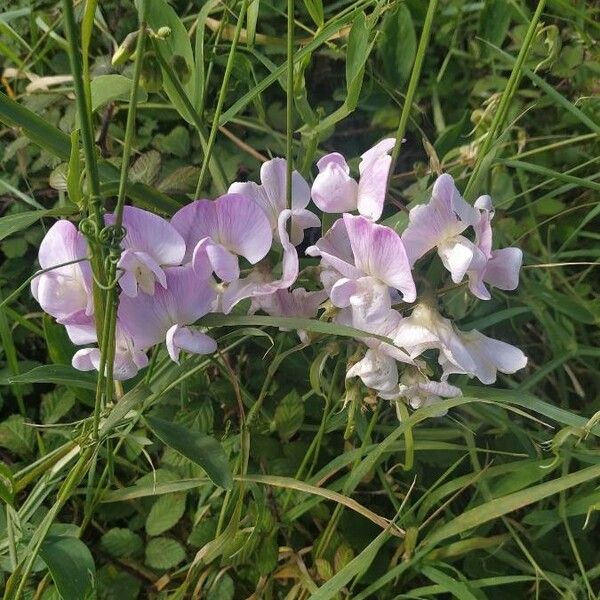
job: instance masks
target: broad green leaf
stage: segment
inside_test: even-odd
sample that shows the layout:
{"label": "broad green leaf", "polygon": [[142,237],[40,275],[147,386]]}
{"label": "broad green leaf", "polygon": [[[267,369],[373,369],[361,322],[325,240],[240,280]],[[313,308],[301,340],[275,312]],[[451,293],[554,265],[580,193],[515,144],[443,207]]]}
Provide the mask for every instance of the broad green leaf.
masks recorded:
{"label": "broad green leaf", "polygon": [[14,376],[9,379],[10,383],[49,383],[60,384],[79,387],[94,390],[96,389],[96,374],[79,371],[68,365],[42,365],[22,374]]}
{"label": "broad green leaf", "polygon": [[210,436],[195,432],[180,424],[171,422],[155,417],[150,417],[145,418],[150,428],[164,443],[203,468],[214,483],[226,489],[231,489],[233,481],[227,457],[222,447],[217,440]]}
{"label": "broad green leaf", "polygon": [[346,82],[348,93],[350,93],[353,83],[363,72],[365,63],[368,57],[369,35],[369,30],[366,17],[364,13],[360,13],[355,18],[349,34],[346,63]]}
{"label": "broad green leaf", "polygon": [[76,207],[62,207],[57,209],[39,210],[20,212],[8,215],[0,218],[0,241],[15,233],[27,228],[34,223],[45,217],[51,217],[68,216],[73,214],[77,211]]}
{"label": "broad green leaf", "polygon": [[128,557],[139,553],[143,547],[143,543],[141,537],[129,529],[123,528],[112,528],[102,535],[100,542],[100,547],[111,556],[117,558],[126,556]]}
{"label": "broad green leaf", "polygon": [[75,537],[64,535],[66,536],[48,536],[41,546],[39,554],[48,567],[53,580],[60,594],[64,600],[86,600],[91,590],[95,574],[95,567],[93,558],[88,548],[82,541]]}
{"label": "broad green leaf", "polygon": [[288,441],[297,431],[301,426],[304,419],[304,406],[301,398],[297,390],[293,390],[288,394],[278,403],[274,416],[274,422],[277,431],[284,441]]}
{"label": "broad green leaf", "polygon": [[479,33],[481,38],[496,46],[501,46],[508,32],[513,7],[504,0],[486,0],[484,7],[480,14]]}
{"label": "broad green leaf", "polygon": [[69,389],[63,388],[58,388],[43,395],[40,407],[40,415],[41,419],[44,424],[54,424],[60,421],[64,415],[68,413],[75,404],[75,396]]}
{"label": "broad green leaf", "polygon": [[396,9],[392,11],[385,17],[378,46],[378,52],[384,71],[389,82],[397,86],[408,80],[416,54],[417,40],[415,29],[410,10],[405,3],[399,3]]}
{"label": "broad green leaf", "polygon": [[158,537],[150,540],[146,546],[145,559],[146,564],[150,567],[159,570],[166,570],[174,567],[183,561],[186,556],[185,548],[176,540],[164,537]]}
{"label": "broad green leaf", "polygon": [[161,496],[153,505],[146,519],[145,527],[146,533],[150,536],[157,536],[167,531],[177,524],[185,512],[186,500],[186,493],[175,493]]}
{"label": "broad green leaf", "polygon": [[33,427],[27,425],[23,416],[19,415],[12,415],[0,423],[0,447],[5,448],[18,455],[24,457],[29,457],[33,454],[35,446],[35,435]]}
{"label": "broad green leaf", "polygon": [[[91,91],[92,111],[94,112],[108,103],[118,100],[128,101],[130,97],[133,84],[132,80],[120,74],[110,74],[106,75],[99,75],[92,80],[90,85]],[[137,93],[137,102],[145,102],[147,99],[147,94],[143,88],[139,87]]]}
{"label": "broad green leaf", "polygon": [[435,583],[441,586],[446,591],[452,594],[453,597],[463,600],[478,600],[478,597],[473,594],[465,583],[457,580],[440,570],[429,565],[424,565],[421,570],[421,573]]}
{"label": "broad green leaf", "polygon": [[[182,85],[194,107],[197,100],[194,96],[196,89],[195,81],[197,74],[190,40],[186,29],[176,12],[165,0],[153,0],[147,4],[147,23],[155,31],[165,26],[169,27],[171,31],[167,38],[157,43],[159,51],[167,63],[171,64],[174,56],[180,56],[185,60],[190,73],[189,79]],[[173,105],[188,122],[193,123],[193,120],[167,76],[163,72],[163,83],[164,89]],[[139,10],[139,0],[136,0],[135,4]]]}

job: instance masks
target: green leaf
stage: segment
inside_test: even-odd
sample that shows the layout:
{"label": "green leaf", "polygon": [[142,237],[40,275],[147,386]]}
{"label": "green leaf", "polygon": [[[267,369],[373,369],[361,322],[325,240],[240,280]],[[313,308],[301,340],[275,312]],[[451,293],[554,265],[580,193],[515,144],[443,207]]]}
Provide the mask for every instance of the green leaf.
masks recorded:
{"label": "green leaf", "polygon": [[151,150],[140,155],[129,170],[129,179],[133,182],[138,183],[142,183],[150,185],[154,184],[159,174],[161,166],[161,156],[159,152],[155,150]]}
{"label": "green leaf", "polygon": [[234,583],[231,577],[226,572],[223,576],[218,578],[210,589],[207,595],[207,600],[233,600],[235,591]]}
{"label": "green leaf", "polygon": [[147,417],[146,421],[151,429],[164,443],[203,468],[214,483],[226,489],[231,489],[233,481],[227,457],[222,447],[217,440],[210,436],[194,432],[180,424],[171,422],[155,417]]}
{"label": "green leaf", "polygon": [[28,227],[39,220],[45,217],[66,216],[74,214],[77,210],[76,207],[62,207],[57,209],[39,210],[21,212],[5,216],[0,219],[0,241],[11,235]]}
{"label": "green leaf", "polygon": [[322,26],[324,22],[324,15],[323,4],[322,0],[304,0],[304,4],[310,16],[318,28]]}
{"label": "green leaf", "polygon": [[47,566],[54,582],[60,594],[64,600],[86,600],[91,590],[95,572],[94,560],[88,548],[82,541],[75,537],[64,535],[66,536],[49,536],[43,543],[39,551],[40,556]]}
{"label": "green leaf", "polygon": [[11,415],[0,424],[0,447],[6,448],[17,455],[24,457],[28,457],[32,455],[35,447],[35,434],[33,428],[27,424],[23,416],[19,415]]}
{"label": "green leaf", "polygon": [[402,3],[385,17],[382,29],[382,33],[378,46],[378,54],[382,62],[383,70],[388,80],[396,87],[408,80],[416,54],[417,46],[417,41],[415,29],[411,14],[406,4]]}
{"label": "green leaf", "polygon": [[179,125],[174,128],[166,135],[162,134],[155,136],[153,144],[158,150],[164,153],[171,154],[183,158],[189,155],[190,149],[190,138],[189,131],[184,127]]}
{"label": "green leaf", "polygon": [[[0,120],[11,127],[20,127],[28,138],[54,156],[65,161],[69,160],[71,153],[71,142],[68,136],[45,120],[0,92]],[[173,213],[181,207],[178,202],[150,187],[140,184],[131,184],[127,184],[127,194],[141,206],[169,214]],[[105,161],[100,161],[98,167],[104,193],[116,193],[119,183],[119,169],[114,165]]]}
{"label": "green leaf", "polygon": [[100,548],[111,556],[117,558],[126,556],[130,557],[140,552],[143,546],[142,540],[140,536],[129,529],[123,528],[112,528],[101,537],[100,544]]}
{"label": "green leaf", "polygon": [[149,536],[156,536],[170,529],[179,522],[185,511],[186,501],[186,493],[175,493],[162,496],[154,503],[147,517],[145,527],[146,531]]}
{"label": "green leaf", "polygon": [[[170,35],[157,43],[158,49],[167,64],[171,64],[174,56],[179,55],[184,59],[190,71],[190,78],[182,85],[193,105],[196,106],[197,98],[193,97],[196,91],[195,81],[197,74],[191,44],[187,31],[181,20],[173,8],[164,0],[153,0],[147,4],[147,23],[155,31],[164,26],[169,27],[171,31]],[[193,120],[168,77],[163,73],[163,82],[164,89],[172,104],[188,122],[193,123]],[[140,1],[136,0],[135,4],[139,12],[140,6]]]}
{"label": "green leaf", "polygon": [[146,564],[150,567],[159,570],[166,570],[174,567],[183,561],[186,556],[185,548],[176,540],[164,537],[150,539],[146,548],[145,559]]}
{"label": "green leaf", "polygon": [[61,387],[42,396],[42,400],[40,406],[40,413],[41,419],[44,424],[53,424],[59,422],[61,418],[69,412],[75,403],[75,396],[67,389]]}
{"label": "green leaf", "polygon": [[288,441],[299,429],[304,419],[304,406],[301,398],[299,394],[296,390],[292,390],[289,394],[287,394],[277,407],[275,411],[274,418],[275,426],[277,431],[284,441]]}
{"label": "green leaf", "polygon": [[[118,100],[128,101],[130,97],[133,81],[125,76],[117,74],[109,74],[95,77],[90,84],[91,91],[92,111],[94,112],[103,106],[111,102]],[[147,99],[147,94],[144,89],[138,86],[137,97],[137,102],[145,102]]]}
{"label": "green leaf", "polygon": [[71,147],[67,172],[67,190],[70,200],[75,204],[80,206],[82,201],[81,192],[81,170],[82,172],[81,158],[79,148],[79,129],[76,129],[71,132]]}
{"label": "green leaf", "polygon": [[22,374],[8,378],[10,383],[47,383],[60,384],[79,387],[94,390],[96,389],[96,378],[95,374],[83,372],[79,371],[68,365],[42,365]]}
{"label": "green leaf", "polygon": [[508,32],[512,10],[511,4],[503,0],[486,0],[484,7],[480,14],[480,18],[479,29],[480,37],[496,46],[501,46]]}
{"label": "green leaf", "polygon": [[349,93],[353,82],[358,76],[360,76],[364,68],[365,63],[368,56],[367,49],[369,45],[369,30],[366,17],[364,13],[360,13],[355,18],[349,34],[348,41],[346,64],[346,82]]}

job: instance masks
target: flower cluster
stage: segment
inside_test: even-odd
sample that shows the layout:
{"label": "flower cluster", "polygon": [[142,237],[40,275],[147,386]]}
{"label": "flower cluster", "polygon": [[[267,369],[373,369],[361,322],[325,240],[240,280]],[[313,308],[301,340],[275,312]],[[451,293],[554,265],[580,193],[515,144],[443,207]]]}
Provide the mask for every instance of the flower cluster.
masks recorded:
{"label": "flower cluster", "polygon": [[[465,374],[487,384],[495,382],[497,372],[514,373],[528,362],[521,350],[475,331],[461,331],[438,311],[433,291],[426,284],[418,297],[413,272],[419,260],[435,249],[455,285],[465,281],[471,293],[479,299],[490,299],[489,286],[511,291],[517,287],[522,254],[518,248],[492,249],[493,207],[489,196],[481,196],[472,207],[460,195],[450,175],[441,175],[434,184],[430,201],[411,209],[407,226],[401,235],[392,228],[377,222],[382,216],[394,139],[385,139],[361,156],[358,180],[353,178],[345,158],[336,152],[321,158],[312,188],[298,172],[293,171],[291,207],[286,206],[286,160],[277,158],[262,164],[261,183],[234,182],[226,194],[214,200],[197,200],[181,208],[170,221],[135,207],[125,207],[122,223],[126,231],[118,267],[120,289],[114,369],[115,379],[129,379],[148,363],[147,350],[164,341],[170,357],[178,362],[182,352],[204,354],[216,351],[216,342],[194,323],[209,312],[229,313],[241,300],[250,299],[249,312],[263,311],[269,315],[315,317],[324,306],[323,318],[361,330],[361,351],[350,363],[346,378],[358,377],[381,398],[403,398],[415,408],[461,394],[459,389],[447,382],[451,374]],[[73,356],[73,365],[80,370],[98,369],[100,361],[92,297],[92,275],[85,238],[70,221],[60,220],[49,230],[40,247],[39,262],[44,272],[33,279],[32,292],[42,308],[64,326],[74,344],[84,346]],[[311,199],[322,212],[342,214],[322,237],[305,251],[308,256],[320,258],[319,277],[322,288],[310,291],[296,286],[299,276],[298,247],[306,229],[320,226],[320,218],[306,208]],[[428,366],[422,355],[428,350],[436,350],[438,366]],[[305,344],[311,340],[307,332],[298,332]],[[106,225],[114,224],[114,215],[105,214]],[[438,371],[438,381],[429,378]]]}

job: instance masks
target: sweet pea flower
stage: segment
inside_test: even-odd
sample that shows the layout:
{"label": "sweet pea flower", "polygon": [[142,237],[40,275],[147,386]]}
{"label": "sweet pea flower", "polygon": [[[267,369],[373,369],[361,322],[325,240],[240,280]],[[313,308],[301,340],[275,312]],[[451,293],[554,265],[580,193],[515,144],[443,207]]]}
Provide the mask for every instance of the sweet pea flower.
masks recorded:
{"label": "sweet pea flower", "polygon": [[317,243],[306,250],[307,255],[320,257],[325,270],[322,280],[328,290],[332,303],[339,308],[363,304],[364,291],[370,288],[377,291],[377,296],[387,299],[382,305],[384,312],[391,304],[390,288],[402,292],[404,302],[413,302],[416,298],[416,290],[405,249],[400,237],[394,230],[386,226],[373,223],[363,216],[354,216],[345,213]]}
{"label": "sweet pea flower", "polygon": [[[57,322],[64,325],[71,340],[76,344],[88,344],[96,341],[96,332],[93,318],[92,277],[91,269],[87,259],[88,253],[86,240],[73,223],[66,220],[58,220],[47,232],[41,243],[38,256],[39,263],[42,269],[53,269],[33,278],[31,285],[32,294],[45,312],[56,318]],[[81,262],[63,266],[58,265],[77,260]]]}
{"label": "sweet pea flower", "polygon": [[[437,404],[446,398],[460,397],[462,393],[460,389],[444,381],[432,381],[427,377],[416,367],[407,367],[401,375],[399,385],[393,392],[388,394],[380,393],[379,396],[385,399],[403,399],[407,401],[411,408],[416,409]],[[442,416],[448,412],[444,410],[439,412],[434,416]]]}
{"label": "sweet pea flower", "polygon": [[[327,294],[324,290],[308,291],[304,288],[297,288],[291,291],[284,289],[278,289],[274,293],[261,296],[253,297],[250,311],[251,315],[259,309],[271,316],[315,318],[321,305],[327,298]],[[300,340],[307,345],[310,340],[307,330],[298,329],[297,332]],[[280,328],[281,331],[285,331],[285,328]]]}
{"label": "sweet pea flower", "polygon": [[[148,358],[145,352],[136,347],[132,338],[126,334],[119,328],[117,328],[115,353],[113,368],[113,378],[120,381],[129,379],[133,377],[138,373],[139,369],[146,367],[148,363]],[[99,371],[100,367],[101,354],[99,349],[95,347],[93,348],[84,348],[77,351],[72,358],[72,366],[81,371],[88,371],[95,370]]]}
{"label": "sweet pea flower", "polygon": [[237,280],[240,275],[238,255],[245,258],[253,265],[267,255],[272,243],[272,234],[269,222],[262,209],[250,198],[237,194],[224,194],[214,201],[204,200],[197,200],[180,209],[172,218],[171,223],[185,240],[186,248],[184,263],[192,261],[194,269],[199,276],[206,278],[213,272],[223,281],[228,283]]}
{"label": "sweet pea flower", "polygon": [[340,213],[358,210],[360,214],[373,221],[378,221],[383,211],[388,177],[391,164],[391,157],[388,153],[394,148],[395,138],[388,138],[383,140],[362,155],[359,167],[360,178],[358,182],[349,175],[350,169],[344,157],[336,152],[323,156],[317,163],[319,173],[314,181],[311,192],[312,199],[319,209],[327,213]]}
{"label": "sweet pea flower", "polygon": [[287,231],[287,222],[292,216],[292,210],[286,209],[278,217],[278,234],[283,250],[281,266],[281,274],[280,278],[275,278],[272,269],[266,265],[259,265],[246,277],[232,281],[224,290],[220,298],[222,311],[227,315],[241,299],[263,297],[292,286],[298,277],[299,269],[299,261],[295,246],[291,243]]}
{"label": "sweet pea flower", "polygon": [[169,356],[177,363],[181,351],[199,354],[206,354],[216,351],[216,342],[206,334],[191,326],[199,319],[212,310],[216,297],[213,283],[208,279],[199,279],[192,266],[188,265],[179,267],[171,267],[165,270],[167,288],[157,288],[153,296],[142,293],[135,298],[122,296],[119,306],[119,322],[124,332],[131,338],[135,347],[144,350],[165,340]]}
{"label": "sweet pea flower", "polygon": [[468,269],[467,274],[469,278],[469,288],[476,297],[486,300],[492,298],[484,283],[506,291],[514,290],[518,287],[519,279],[519,273],[522,263],[523,254],[521,250],[514,247],[492,250],[492,232],[491,221],[494,215],[494,211],[491,198],[486,195],[477,199],[474,206],[480,213],[473,226],[475,233],[475,244],[485,258],[484,262],[478,261]]}
{"label": "sweet pea flower", "polygon": [[[275,158],[264,163],[261,167],[260,173],[261,185],[251,182],[234,182],[229,188],[228,193],[240,194],[252,199],[261,207],[268,219],[275,236],[279,240],[278,229],[278,220],[281,213],[287,208],[286,195],[287,161],[282,158]],[[301,243],[304,237],[304,229],[320,226],[320,218],[306,208],[310,200],[310,189],[308,183],[295,169],[292,173],[291,208],[291,226],[290,241],[295,246]]]}
{"label": "sweet pea flower", "polygon": [[410,316],[401,320],[396,333],[395,344],[406,349],[413,359],[429,349],[436,349],[440,351],[438,361],[443,369],[442,381],[446,380],[450,374],[457,373],[477,377],[483,384],[491,384],[496,381],[497,371],[508,374],[512,374],[526,366],[528,360],[521,350],[507,343],[490,338],[475,330],[465,332],[457,330],[449,320],[443,317],[433,308],[425,304],[418,304]]}
{"label": "sweet pea flower", "polygon": [[[166,284],[166,277],[164,268],[181,264],[185,254],[186,248],[183,237],[167,221],[152,213],[132,206],[124,207],[122,224],[126,231],[122,244],[123,251],[116,267],[122,272],[119,278],[119,284],[125,295],[133,298],[137,296],[139,289],[147,294],[153,295],[156,281],[164,288]],[[115,221],[115,214],[105,214],[105,221],[107,225],[113,225]]]}

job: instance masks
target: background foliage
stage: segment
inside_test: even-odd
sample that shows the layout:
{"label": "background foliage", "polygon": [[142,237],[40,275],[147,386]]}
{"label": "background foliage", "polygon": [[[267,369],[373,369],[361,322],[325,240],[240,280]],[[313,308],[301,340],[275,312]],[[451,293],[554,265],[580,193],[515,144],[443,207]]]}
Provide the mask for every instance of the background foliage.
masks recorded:
{"label": "background foliage", "polygon": [[[0,98],[1,287],[0,424],[0,570],[6,597],[45,598],[205,597],[215,600],[238,598],[595,598],[600,588],[598,427],[593,416],[600,408],[599,320],[600,60],[598,5],[584,0],[510,1],[336,0],[295,2],[293,90],[286,79],[286,3],[281,0],[175,2],[149,1],[148,24],[155,30],[168,24],[172,31],[159,50],[169,68],[161,70],[157,55],[144,62],[128,194],[132,203],[169,215],[195,194],[209,198],[224,191],[224,182],[257,177],[262,159],[287,153],[286,94],[293,98],[293,158],[307,178],[316,157],[334,149],[355,158],[375,141],[399,130],[405,138],[389,193],[389,225],[401,225],[409,205],[423,201],[437,171],[450,171],[471,201],[479,190],[490,191],[498,208],[494,226],[503,243],[521,246],[526,256],[520,290],[475,305],[460,288],[442,296],[442,307],[465,328],[475,327],[523,348],[530,360],[526,373],[501,378],[494,390],[461,381],[464,398],[446,401],[448,416],[431,419],[432,409],[422,408],[399,424],[393,406],[368,396],[345,396],[345,363],[356,347],[349,339],[314,333],[311,347],[300,348],[294,335],[252,320],[233,330],[226,318],[212,322],[221,352],[214,357],[189,359],[177,368],[159,355],[151,378],[127,384],[124,397],[106,411],[98,443],[88,436],[96,378],[70,369],[73,348],[60,327],[40,313],[26,286],[41,238],[55,216],[78,215],[81,204],[77,143],[71,132],[78,128],[62,3],[13,1],[0,15],[0,47],[3,94]],[[75,5],[76,23],[92,27],[89,49],[92,106],[102,192],[108,207],[116,195],[134,63],[111,67],[111,55],[139,22],[133,3],[106,0],[94,12]],[[432,36],[420,42],[429,5],[433,13]]]}

